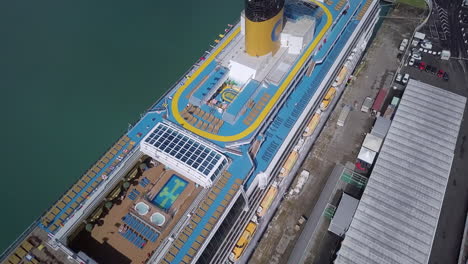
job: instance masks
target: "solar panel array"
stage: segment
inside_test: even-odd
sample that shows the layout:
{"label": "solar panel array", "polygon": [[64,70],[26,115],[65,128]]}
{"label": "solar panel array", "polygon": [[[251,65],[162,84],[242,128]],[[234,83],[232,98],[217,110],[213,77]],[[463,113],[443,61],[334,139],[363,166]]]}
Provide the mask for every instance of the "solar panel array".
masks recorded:
{"label": "solar panel array", "polygon": [[[220,170],[227,162],[225,157],[213,149],[173,128],[161,123],[157,126],[145,140],[145,142],[150,144],[160,151],[161,151],[196,170],[206,176],[210,176],[211,175],[216,176]],[[216,168],[216,172],[212,170]]]}

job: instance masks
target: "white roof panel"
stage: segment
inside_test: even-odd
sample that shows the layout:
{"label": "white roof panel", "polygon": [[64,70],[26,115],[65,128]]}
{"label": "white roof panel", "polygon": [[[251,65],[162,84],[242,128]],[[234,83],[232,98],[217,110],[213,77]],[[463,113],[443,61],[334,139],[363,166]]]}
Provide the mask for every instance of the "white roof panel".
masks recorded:
{"label": "white roof panel", "polygon": [[412,263],[424,263],[428,262],[450,172],[456,144],[466,102],[466,98],[418,81],[410,80],[406,89],[381,150],[365,190],[337,257],[334,263]]}
{"label": "white roof panel", "polygon": [[365,162],[371,165],[373,164],[377,153],[376,152],[369,149],[363,146],[364,147],[361,147],[360,151],[357,158],[360,160]]}
{"label": "white roof panel", "polygon": [[380,150],[381,144],[382,146],[383,139],[377,136],[368,133],[365,138],[362,146],[371,150],[378,153]]}

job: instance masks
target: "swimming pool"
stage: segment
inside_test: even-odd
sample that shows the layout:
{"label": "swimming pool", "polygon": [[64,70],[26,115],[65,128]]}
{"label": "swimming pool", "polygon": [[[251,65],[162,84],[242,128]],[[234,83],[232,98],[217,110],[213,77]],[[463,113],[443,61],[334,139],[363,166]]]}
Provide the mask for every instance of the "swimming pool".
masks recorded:
{"label": "swimming pool", "polygon": [[152,200],[151,202],[155,205],[165,210],[169,209],[186,187],[188,182],[174,174],[170,178],[159,192]]}

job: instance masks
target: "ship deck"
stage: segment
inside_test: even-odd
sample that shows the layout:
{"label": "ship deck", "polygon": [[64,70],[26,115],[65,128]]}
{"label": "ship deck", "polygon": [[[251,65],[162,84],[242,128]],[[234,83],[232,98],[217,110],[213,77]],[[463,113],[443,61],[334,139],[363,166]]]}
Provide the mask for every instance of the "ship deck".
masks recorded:
{"label": "ship deck", "polygon": [[[241,145],[238,150],[241,155],[225,153],[231,160],[231,165],[211,189],[196,211],[199,219],[177,237],[174,244],[178,243],[179,247],[173,246],[165,259],[175,263],[186,262],[194,258],[197,251],[207,238],[222,213],[226,210],[227,206],[239,192],[242,185],[247,189],[258,173],[265,171],[309,102],[320,99],[322,92],[317,90],[363,16],[363,12],[372,0],[350,0],[347,12],[343,13],[346,1],[326,1],[322,3],[311,0],[319,6],[314,15],[316,22],[315,36],[306,50],[293,65],[292,69],[279,86],[271,85],[253,99],[258,105],[258,113],[251,117],[251,122],[245,121],[254,108],[242,115],[235,124],[220,121],[220,116],[205,105],[198,108],[190,107],[189,96],[199,90],[207,92],[216,80],[222,77],[223,73],[218,67],[216,56],[238,36],[240,29],[237,25],[224,37],[207,58],[198,62],[195,68],[151,108],[116,145],[111,148],[96,165],[87,172],[84,177],[51,208],[40,226],[53,235],[74,216],[74,211],[82,207],[86,201],[99,187],[114,171],[119,169],[119,163],[136,150],[135,148],[154,126],[160,122],[170,122],[224,149],[234,141],[242,141],[256,135],[256,131],[271,118],[271,122],[264,132],[263,141],[256,156],[251,159],[248,154],[249,144]],[[109,244],[123,254],[139,263],[147,258],[146,254],[150,254],[167,234],[163,231],[156,242],[148,244],[143,251],[125,242],[116,225],[135,203],[125,199],[121,204],[114,207],[104,219],[104,225],[96,227],[91,234],[93,238],[100,242]],[[317,65],[309,76],[303,76],[286,99],[282,96],[295,76],[302,69],[310,54]],[[237,95],[231,91],[231,95],[225,95],[233,104],[246,101],[242,92]],[[180,207],[181,212],[192,204],[194,197],[190,196]],[[277,111],[274,117],[268,116],[272,111]],[[179,219],[174,218],[172,222],[177,223]],[[198,120],[193,121],[189,114]],[[173,229],[168,226],[167,232]]]}

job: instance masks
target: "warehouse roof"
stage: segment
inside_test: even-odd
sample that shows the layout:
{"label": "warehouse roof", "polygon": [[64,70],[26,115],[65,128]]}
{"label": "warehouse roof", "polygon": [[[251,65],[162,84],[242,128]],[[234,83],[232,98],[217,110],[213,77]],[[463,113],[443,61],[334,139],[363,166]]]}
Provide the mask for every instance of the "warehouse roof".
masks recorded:
{"label": "warehouse roof", "polygon": [[331,222],[328,230],[339,236],[343,236],[348,229],[351,222],[354,214],[358,206],[359,201],[353,197],[345,193],[343,193],[342,197],[335,214]]}
{"label": "warehouse roof", "polygon": [[466,98],[418,81],[410,80],[402,99],[354,217],[337,257],[335,263],[427,263],[429,258],[451,167],[458,135],[466,102]]}

